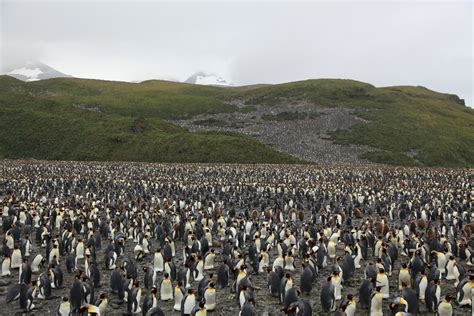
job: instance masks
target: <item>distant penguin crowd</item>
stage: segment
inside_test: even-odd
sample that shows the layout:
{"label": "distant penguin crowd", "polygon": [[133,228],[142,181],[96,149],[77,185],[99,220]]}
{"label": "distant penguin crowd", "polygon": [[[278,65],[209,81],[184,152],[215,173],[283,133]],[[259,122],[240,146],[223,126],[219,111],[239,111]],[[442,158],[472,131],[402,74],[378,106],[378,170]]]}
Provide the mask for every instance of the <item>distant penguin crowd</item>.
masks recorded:
{"label": "distant penguin crowd", "polygon": [[324,166],[176,164],[16,161],[0,161],[1,246],[0,293],[4,298],[3,308],[11,313],[28,313],[44,315],[137,315],[150,316],[173,315],[288,315],[299,316],[322,315],[361,315],[380,316],[435,315],[439,316],[474,315],[474,172],[468,169]]}

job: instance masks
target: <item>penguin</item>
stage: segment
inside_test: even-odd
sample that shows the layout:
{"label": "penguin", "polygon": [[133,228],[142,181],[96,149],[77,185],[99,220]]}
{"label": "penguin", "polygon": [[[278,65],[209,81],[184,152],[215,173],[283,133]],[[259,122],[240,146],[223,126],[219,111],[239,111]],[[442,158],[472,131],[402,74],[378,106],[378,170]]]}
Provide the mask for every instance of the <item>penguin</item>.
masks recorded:
{"label": "penguin", "polygon": [[182,287],[182,282],[180,281],[179,280],[177,284],[174,288],[174,305],[173,310],[177,311],[181,311],[181,305],[183,297],[184,297],[185,293]]}
{"label": "penguin", "polygon": [[94,262],[93,261],[89,267],[90,277],[90,278],[92,281],[94,287],[96,288],[100,287],[100,282],[101,278],[100,271],[98,268],[96,263]]}
{"label": "penguin", "polygon": [[448,261],[446,265],[446,274],[445,279],[448,280],[453,280],[457,279],[457,276],[455,275],[456,261],[454,256],[450,256]]}
{"label": "penguin", "polygon": [[192,312],[196,304],[196,300],[194,292],[192,289],[188,289],[188,290],[187,294],[183,297],[181,304],[181,315],[183,316],[187,315],[191,315]]}
{"label": "penguin", "polygon": [[268,267],[267,285],[271,295],[275,297],[280,297],[280,284],[282,280],[281,279],[280,274],[275,271],[273,271],[271,267]]}
{"label": "penguin", "polygon": [[75,249],[76,256],[77,260],[79,260],[84,259],[85,251],[84,243],[82,239],[78,239],[78,242]]}
{"label": "penguin", "polygon": [[59,306],[57,316],[69,316],[71,312],[71,306],[69,300],[69,298],[65,296],[66,297],[63,297],[62,301]]}
{"label": "penguin", "polygon": [[406,284],[406,286],[411,287],[411,277],[406,263],[403,263],[401,268],[399,272],[398,283],[398,285],[400,292],[403,288],[403,284]]}
{"label": "penguin", "polygon": [[225,259],[218,268],[217,271],[217,284],[218,288],[225,288],[228,286],[229,278],[229,268],[227,265]]}
{"label": "penguin", "polygon": [[214,269],[214,263],[216,255],[215,250],[214,248],[211,248],[210,252],[207,253],[204,258],[204,270],[207,270]]}
{"label": "penguin", "polygon": [[96,315],[100,316],[100,311],[98,307],[94,305],[87,303],[80,307],[79,311],[79,315]]}
{"label": "penguin", "polygon": [[294,271],[296,269],[294,261],[294,257],[292,256],[292,252],[290,251],[286,257],[285,255],[284,262],[285,260],[285,265],[284,269],[290,271]]}
{"label": "penguin", "polygon": [[70,292],[69,301],[71,305],[71,312],[78,312],[83,303],[84,299],[84,292],[82,284],[80,278],[80,276],[76,276],[71,287]]}
{"label": "penguin", "polygon": [[354,265],[355,269],[359,269],[361,268],[360,261],[363,259],[361,245],[360,247],[359,240],[358,238],[356,241],[355,247],[354,245],[355,250]]}
{"label": "penguin", "polygon": [[452,307],[451,301],[451,297],[448,295],[447,295],[444,300],[440,301],[440,302],[437,307],[437,316],[454,316],[453,305]]}
{"label": "penguin", "polygon": [[31,264],[31,269],[33,273],[35,273],[39,272],[42,266],[45,261],[45,260],[41,254],[37,254],[34,258]]}
{"label": "penguin", "polygon": [[421,271],[416,277],[415,279],[414,286],[413,286],[416,292],[417,296],[419,300],[424,301],[425,299],[426,291],[428,284],[428,280],[426,276],[424,271]]}
{"label": "penguin", "polygon": [[380,291],[382,295],[383,298],[389,298],[389,280],[386,274],[385,275],[385,271],[382,267],[382,269],[380,269],[378,275],[377,273],[376,282],[378,288],[379,286],[381,290]]}
{"label": "penguin", "polygon": [[113,250],[107,252],[105,259],[106,268],[109,270],[114,270],[116,267],[117,253]]}
{"label": "penguin", "polygon": [[419,311],[418,298],[417,293],[413,289],[406,287],[402,289],[402,297],[405,301],[407,306],[407,312],[410,313],[417,315]]}
{"label": "penguin", "polygon": [[31,283],[32,275],[31,266],[28,261],[29,260],[25,258],[21,267],[20,266],[19,281],[20,285],[22,283],[29,284]]}
{"label": "penguin", "polygon": [[286,293],[286,292],[289,288],[293,287],[293,280],[290,274],[288,273],[284,276],[286,277],[282,279],[280,283],[280,302],[282,302],[284,301],[284,297]]}
{"label": "penguin", "polygon": [[149,310],[155,307],[157,307],[157,303],[158,304],[156,296],[157,292],[157,288],[153,286],[145,297],[143,304],[142,311],[143,315],[146,315]]}
{"label": "penguin", "polygon": [[[207,309],[205,307],[205,303],[202,301],[200,301],[198,306],[195,306],[192,312],[192,315],[195,316],[207,316]],[[207,240],[206,238],[205,240]]]}
{"label": "penguin", "polygon": [[37,280],[38,298],[41,299],[46,299],[46,300],[50,299],[52,295],[51,280],[49,276],[49,270],[47,273],[43,273],[39,276],[39,280]]}
{"label": "penguin", "polygon": [[198,256],[198,260],[194,268],[194,272],[193,276],[195,281],[201,281],[204,277],[204,262],[201,256]]}
{"label": "penguin", "polygon": [[252,299],[248,301],[241,307],[240,313],[239,311],[239,316],[256,316],[257,314],[257,312],[255,308],[253,299]]}
{"label": "penguin", "polygon": [[348,301],[344,302],[343,309],[345,313],[346,316],[354,316],[356,311],[356,306],[357,304],[355,298],[354,299],[353,295],[347,295],[347,300]]}
{"label": "penguin", "polygon": [[86,277],[88,276],[83,275],[82,282],[83,289],[84,295],[84,304],[88,304],[89,305],[93,304],[95,300],[95,296],[94,295],[95,293],[93,285],[91,280]]}
{"label": "penguin", "polygon": [[66,258],[66,270],[68,273],[72,273],[77,269],[76,267],[77,263],[76,258],[73,253]]}
{"label": "penguin", "polygon": [[173,286],[168,273],[164,273],[164,277],[161,283],[160,288],[160,296],[162,301],[167,301],[173,299]]}
{"label": "penguin", "polygon": [[471,306],[472,302],[472,293],[474,286],[474,276],[472,275],[467,275],[458,285],[456,291],[457,291],[456,295],[456,299],[457,303],[461,306]]}
{"label": "penguin", "polygon": [[20,248],[16,245],[15,245],[14,249],[11,255],[11,263],[10,268],[13,269],[18,269],[21,267],[22,263],[22,256]]}
{"label": "penguin", "polygon": [[210,273],[208,277],[207,275],[199,282],[197,292],[197,299],[200,300],[204,297],[204,293],[210,282],[212,282],[213,277],[213,273]]}
{"label": "penguin", "polygon": [[127,302],[128,304],[128,310],[130,313],[137,314],[142,312],[140,305],[142,291],[139,285],[139,281],[135,281],[131,290],[130,291],[130,297]]}
{"label": "penguin", "polygon": [[2,277],[11,275],[10,267],[11,265],[11,260],[9,256],[5,256],[3,259],[2,264],[2,271],[1,275]]}
{"label": "penguin", "polygon": [[108,301],[107,297],[105,293],[101,293],[103,294],[100,294],[99,298],[95,303],[94,305],[98,307],[101,315],[105,315],[106,310],[108,305]]}
{"label": "penguin", "polygon": [[9,286],[5,295],[5,299],[6,303],[8,303],[19,299],[22,291],[23,287],[26,287],[26,284],[22,283],[20,284],[16,284],[10,287]]}
{"label": "penguin", "polygon": [[214,282],[210,282],[209,285],[204,292],[205,308],[209,311],[214,311],[216,307],[216,291]]}
{"label": "penguin", "polygon": [[290,307],[292,308],[294,315],[299,316],[311,316],[312,314],[312,310],[311,305],[308,301],[302,300],[298,300],[298,301],[291,304]]}
{"label": "penguin", "polygon": [[334,292],[335,300],[341,300],[342,296],[341,291],[342,293],[342,287],[341,282],[342,282],[339,271],[334,271],[332,277],[331,276],[331,281],[334,287]]}
{"label": "penguin", "polygon": [[164,268],[164,259],[160,249],[157,249],[154,255],[154,271],[157,272],[163,272]]}
{"label": "penguin", "polygon": [[165,316],[165,314],[161,309],[161,308],[157,306],[149,310],[148,311],[145,315],[146,316]]}
{"label": "penguin", "polygon": [[36,282],[32,282],[32,284],[27,286],[23,284],[22,288],[21,286],[20,297],[20,307],[28,312],[34,309],[35,305],[33,303],[34,298],[36,295],[36,291],[37,291],[35,283]]}
{"label": "penguin", "polygon": [[359,289],[359,302],[361,306],[361,308],[365,309],[369,308],[371,300],[371,295],[373,291],[373,282],[372,278],[368,278],[370,279],[364,279]]}
{"label": "penguin", "polygon": [[336,242],[332,239],[328,241],[327,250],[328,248],[328,255],[330,259],[335,259],[336,255]]}
{"label": "penguin", "polygon": [[312,289],[312,284],[314,277],[313,273],[309,266],[304,265],[303,263],[303,270],[301,274],[300,281],[300,286],[301,292],[307,295],[309,295]]}
{"label": "penguin", "polygon": [[436,262],[436,264],[441,274],[444,275],[446,271],[447,258],[445,254],[443,252],[433,251],[431,253],[434,258],[435,258]]}
{"label": "penguin", "polygon": [[285,309],[290,307],[291,304],[296,302],[298,301],[299,291],[293,286],[286,291],[284,298],[283,305]]}
{"label": "penguin", "polygon": [[440,273],[438,268],[437,268],[436,264],[432,263],[434,264],[428,264],[428,266],[429,272],[427,276],[429,282],[435,279],[441,279],[441,273]]}
{"label": "penguin", "polygon": [[279,267],[283,269],[284,271],[285,266],[285,262],[284,258],[280,255],[276,258],[275,259],[273,263],[273,269],[276,269],[274,268]]}
{"label": "penguin", "polygon": [[242,308],[242,307],[249,299],[253,298],[253,292],[251,287],[247,283],[243,282],[246,285],[240,285],[239,288],[239,295],[238,295],[240,307]]}
{"label": "penguin", "polygon": [[136,261],[140,261],[144,258],[145,254],[145,253],[142,246],[139,244],[137,244],[134,248],[134,257]]}
{"label": "penguin", "polygon": [[151,266],[147,266],[143,268],[144,273],[145,271],[144,280],[144,288],[148,290],[154,287],[156,279],[156,274],[154,268]]}
{"label": "penguin", "polygon": [[430,282],[429,283],[426,289],[425,300],[425,304],[428,311],[432,312],[436,311],[437,308],[440,301],[441,291],[441,289],[439,279],[435,279]]}
{"label": "penguin", "polygon": [[380,286],[376,286],[375,291],[371,294],[370,301],[370,308],[369,306],[370,314],[372,316],[383,316],[382,308],[383,304],[383,295],[381,292],[382,287]]}
{"label": "penguin", "polygon": [[354,260],[349,252],[345,252],[347,253],[342,257],[342,259],[340,262],[340,267],[342,271],[342,279],[343,283],[344,283],[348,282],[351,278],[355,270],[355,265]]}
{"label": "penguin", "polygon": [[336,299],[335,298],[335,289],[332,281],[332,277],[327,278],[327,283],[323,285],[320,296],[322,309],[325,312],[331,312],[335,311],[336,308],[335,303]]}

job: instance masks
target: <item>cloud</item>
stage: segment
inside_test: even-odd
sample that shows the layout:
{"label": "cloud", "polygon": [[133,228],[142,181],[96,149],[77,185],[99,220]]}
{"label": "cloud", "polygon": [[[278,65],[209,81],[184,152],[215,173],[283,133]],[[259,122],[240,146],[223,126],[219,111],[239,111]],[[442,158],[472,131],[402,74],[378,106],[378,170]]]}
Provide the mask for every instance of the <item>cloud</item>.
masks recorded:
{"label": "cloud", "polygon": [[458,94],[472,104],[473,42],[472,26],[473,6],[471,1],[438,2],[418,1],[307,1],[303,2],[271,1],[222,1],[218,2],[184,1],[173,2],[157,1],[22,1],[4,0],[1,5],[1,44],[2,65],[21,59],[39,59],[63,72],[77,76],[121,80],[136,80],[173,77],[182,80],[198,70],[217,73],[238,84],[273,83],[321,77],[358,79],[380,86],[405,84],[422,85],[435,90]]}

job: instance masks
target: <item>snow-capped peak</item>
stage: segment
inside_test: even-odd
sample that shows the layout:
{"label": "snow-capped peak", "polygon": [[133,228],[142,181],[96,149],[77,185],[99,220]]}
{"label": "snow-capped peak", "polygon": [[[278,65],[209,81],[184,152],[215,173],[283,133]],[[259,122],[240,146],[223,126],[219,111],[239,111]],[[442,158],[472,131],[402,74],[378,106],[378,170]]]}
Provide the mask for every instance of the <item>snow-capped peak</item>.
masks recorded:
{"label": "snow-capped peak", "polygon": [[210,85],[227,86],[231,86],[232,84],[222,77],[218,75],[214,74],[209,74],[201,72],[198,72],[189,77],[185,82],[190,83],[204,85]]}
{"label": "snow-capped peak", "polygon": [[43,71],[38,68],[32,68],[23,67],[12,70],[6,74],[13,75],[19,75],[25,77],[24,81],[36,81],[41,79],[37,77],[41,74],[43,74]]}
{"label": "snow-capped peak", "polygon": [[71,77],[71,76],[58,71],[55,69],[41,62],[37,61],[25,61],[23,62],[18,62],[7,65],[3,68],[1,72],[21,80],[29,82],[30,81],[35,81],[45,79],[64,77]]}

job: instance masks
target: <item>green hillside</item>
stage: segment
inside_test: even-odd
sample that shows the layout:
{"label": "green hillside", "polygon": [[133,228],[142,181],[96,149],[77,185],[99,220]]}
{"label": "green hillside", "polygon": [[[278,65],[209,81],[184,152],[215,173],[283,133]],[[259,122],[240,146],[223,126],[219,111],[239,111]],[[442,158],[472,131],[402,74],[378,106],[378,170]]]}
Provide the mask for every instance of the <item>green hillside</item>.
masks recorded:
{"label": "green hillside", "polygon": [[[273,106],[282,102],[300,100],[309,102],[315,106],[340,106],[353,108],[358,116],[368,121],[347,130],[338,130],[331,135],[335,142],[369,145],[377,149],[364,157],[375,162],[393,164],[461,167],[474,166],[474,111],[464,106],[457,96],[434,92],[422,87],[398,87],[376,88],[369,84],[348,80],[312,80],[276,85],[265,85],[230,88],[213,87],[154,80],[141,83],[130,83],[68,78],[52,79],[26,83],[7,76],[0,76],[0,158],[22,158],[80,160],[113,160],[183,162],[295,163],[301,161],[284,153],[279,152],[247,136],[233,133],[202,132],[194,133],[166,121],[170,119],[185,119],[202,113],[251,112],[255,105]],[[247,106],[240,109],[233,105],[233,100],[243,101]]]}
{"label": "green hillside", "polygon": [[403,165],[447,166],[451,167],[474,166],[474,110],[465,106],[461,100],[455,95],[438,93],[425,88],[408,86],[377,88],[369,84],[350,80],[326,80],[312,80],[276,85],[250,91],[246,93],[247,104],[265,104],[269,106],[289,100],[306,100],[315,105],[334,106],[342,106],[354,108],[357,116],[366,119],[369,123],[360,123],[350,130],[342,130],[335,132],[332,136],[337,143],[369,145],[378,149],[364,157],[374,162]]}

